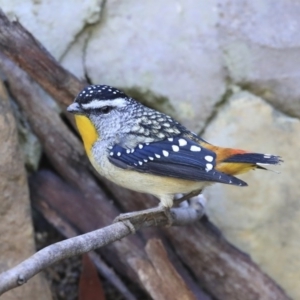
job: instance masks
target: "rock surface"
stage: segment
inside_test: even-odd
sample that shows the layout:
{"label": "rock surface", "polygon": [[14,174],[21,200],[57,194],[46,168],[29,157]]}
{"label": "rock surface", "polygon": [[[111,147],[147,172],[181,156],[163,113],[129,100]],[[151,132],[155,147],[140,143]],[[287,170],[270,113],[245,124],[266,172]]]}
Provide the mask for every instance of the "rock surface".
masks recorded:
{"label": "rock surface", "polygon": [[300,3],[296,1],[286,0],[279,0],[275,2],[271,0],[247,0],[231,1],[221,1],[219,7],[220,16],[219,20],[220,38],[220,43],[223,50],[225,67],[228,71],[228,75],[232,82],[245,86],[256,94],[261,96],[286,113],[292,116],[300,117],[300,74],[299,70],[300,58]]}
{"label": "rock surface", "polygon": [[[0,84],[0,138],[1,142],[0,153],[0,229],[0,235],[1,239],[0,248],[0,272],[7,270],[28,257],[34,253],[35,249],[33,235],[33,229],[31,221],[31,213],[27,183],[27,179],[21,153],[19,149],[16,125],[6,93],[2,84]],[[32,300],[50,300],[51,296],[49,288],[41,275],[37,275],[24,286],[10,291],[1,296],[1,300],[29,299]]]}
{"label": "rock surface", "polygon": [[[80,79],[82,80],[86,80],[85,60],[85,56],[84,54],[86,50],[87,43],[89,39],[91,30],[85,30],[80,34],[79,34],[75,42],[70,46],[68,50],[62,58],[61,57],[61,62],[64,67],[74,74]],[[97,66],[96,62],[94,66]]]}
{"label": "rock surface", "polygon": [[220,101],[225,91],[225,77],[221,63],[222,53],[218,46],[216,24],[218,16],[217,11],[217,1],[179,1],[167,0],[163,2],[153,1],[119,1],[113,0],[106,2],[101,21],[94,29],[86,48],[86,68],[89,78],[95,83],[105,83],[125,89],[130,94],[150,105],[165,111],[183,122],[196,132],[202,129],[207,119],[213,111],[216,103]]}
{"label": "rock surface", "polygon": [[206,194],[208,200],[207,211],[210,218],[221,230],[228,240],[242,250],[249,254],[262,268],[266,272],[280,284],[293,299],[300,299],[299,279],[300,275],[300,253],[299,249],[300,231],[300,189],[299,185],[300,179],[300,163],[297,158],[300,147],[300,120],[289,117],[277,111],[263,100],[247,92],[237,92],[230,98],[229,102],[224,105],[206,130],[204,138],[210,142],[217,145],[245,149],[263,153],[270,153],[282,156],[284,163],[275,168],[280,174],[269,171],[256,170],[241,176],[250,186],[241,188],[217,184],[207,189]]}

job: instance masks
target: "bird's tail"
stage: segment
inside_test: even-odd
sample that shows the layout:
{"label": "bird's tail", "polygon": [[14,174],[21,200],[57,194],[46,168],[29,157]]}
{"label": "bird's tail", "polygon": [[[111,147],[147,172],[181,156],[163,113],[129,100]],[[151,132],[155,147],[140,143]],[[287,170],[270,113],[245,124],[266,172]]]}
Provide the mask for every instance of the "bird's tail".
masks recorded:
{"label": "bird's tail", "polygon": [[236,149],[218,147],[210,145],[214,149],[210,149],[217,153],[217,160],[215,169],[221,172],[231,175],[235,175],[244,173],[254,169],[262,169],[267,170],[266,166],[271,165],[276,165],[283,161],[280,156],[268,154],[252,153],[247,151]]}
{"label": "bird's tail", "polygon": [[[230,155],[217,162],[216,169],[221,172],[232,175],[235,175],[244,173],[254,169],[262,169],[266,170],[265,166],[270,165],[276,165],[283,161],[281,159],[279,156],[269,154],[251,153],[244,151],[244,153],[241,153],[241,150],[229,149],[232,150]],[[229,152],[228,150],[225,152]]]}

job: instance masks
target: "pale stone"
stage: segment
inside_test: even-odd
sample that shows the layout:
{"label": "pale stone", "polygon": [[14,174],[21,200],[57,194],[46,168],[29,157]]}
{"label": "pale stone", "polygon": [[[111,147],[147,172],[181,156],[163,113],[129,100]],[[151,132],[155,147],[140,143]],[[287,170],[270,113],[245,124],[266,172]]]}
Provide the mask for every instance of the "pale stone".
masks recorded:
{"label": "pale stone", "polygon": [[36,37],[47,49],[55,58],[59,59],[68,48],[71,43],[75,40],[77,35],[81,32],[86,25],[98,22],[100,14],[102,1],[96,0],[88,0],[84,1],[78,0],[73,0],[72,2],[59,0],[43,1],[19,0],[0,0],[0,6],[2,10],[12,18],[16,19]]}
{"label": "pale stone", "polygon": [[300,4],[298,1],[282,0],[275,1],[269,0],[231,0],[221,2],[219,8],[221,17],[219,21],[220,35],[219,41],[223,50],[225,66],[229,73],[229,78],[235,83],[245,86],[254,93],[273,103],[276,107],[292,116],[300,117],[300,74],[299,70],[300,60]]}
{"label": "pale stone", "polygon": [[[24,169],[22,157],[19,149],[17,133],[15,121],[10,106],[8,99],[2,84],[0,84],[0,138],[1,142],[0,153],[0,229],[0,272],[5,271],[26,259],[35,252],[33,233],[33,227],[31,221],[31,214],[26,174]],[[29,299],[36,300],[51,300],[51,295],[50,290],[45,281],[40,274],[31,279],[25,285],[7,292],[1,296],[1,300]]]}
{"label": "pale stone", "polygon": [[88,30],[84,30],[77,38],[75,42],[70,46],[68,50],[65,54],[61,59],[61,64],[73,74],[77,76],[80,80],[86,80],[85,67],[84,61],[86,45],[90,35],[90,31]]}
{"label": "pale stone", "polygon": [[217,1],[198,1],[194,0],[184,1],[167,0],[162,2],[149,0],[141,1],[122,1],[113,0],[105,2],[101,22],[94,27],[93,32],[87,46],[85,59],[88,76],[93,83],[110,85],[122,88],[146,103],[171,114],[193,130],[199,131],[213,111],[216,103],[220,101],[225,91],[225,79],[221,60],[222,54],[217,42],[217,24],[218,18]]}
{"label": "pale stone", "polygon": [[279,155],[285,160],[281,165],[271,168],[280,171],[280,175],[270,171],[257,170],[238,176],[248,183],[249,187],[239,187],[217,184],[207,189],[205,193],[208,199],[207,210],[210,219],[218,226],[229,241],[247,253],[273,278],[295,299],[300,299],[300,287],[299,283],[300,273],[300,184],[300,160],[298,159],[300,146],[300,123],[299,119],[292,118],[277,111],[263,100],[247,92],[236,92],[220,111],[206,129],[204,138],[215,145],[244,149],[262,153],[269,153]]}

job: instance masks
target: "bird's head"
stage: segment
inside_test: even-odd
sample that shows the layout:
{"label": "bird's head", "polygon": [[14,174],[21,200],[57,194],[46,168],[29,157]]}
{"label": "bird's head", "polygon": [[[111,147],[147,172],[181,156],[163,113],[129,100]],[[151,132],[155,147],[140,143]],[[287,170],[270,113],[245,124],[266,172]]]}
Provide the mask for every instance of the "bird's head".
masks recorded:
{"label": "bird's head", "polygon": [[91,85],[84,88],[78,95],[73,102],[67,109],[68,112],[75,114],[75,118],[79,131],[84,141],[87,136],[91,139],[96,138],[96,137],[91,138],[92,132],[97,135],[97,139],[100,135],[102,139],[118,135],[124,131],[126,131],[126,127],[131,126],[132,120],[131,116],[133,112],[140,104],[128,96],[123,92],[115,88],[105,85]]}

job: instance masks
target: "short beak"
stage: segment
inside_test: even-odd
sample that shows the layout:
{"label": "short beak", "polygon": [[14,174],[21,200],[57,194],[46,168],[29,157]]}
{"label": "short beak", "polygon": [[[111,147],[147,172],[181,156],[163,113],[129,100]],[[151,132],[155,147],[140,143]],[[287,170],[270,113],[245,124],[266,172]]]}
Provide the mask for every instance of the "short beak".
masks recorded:
{"label": "short beak", "polygon": [[72,103],[70,106],[67,107],[67,111],[74,114],[82,114],[84,113],[82,109],[77,102]]}

